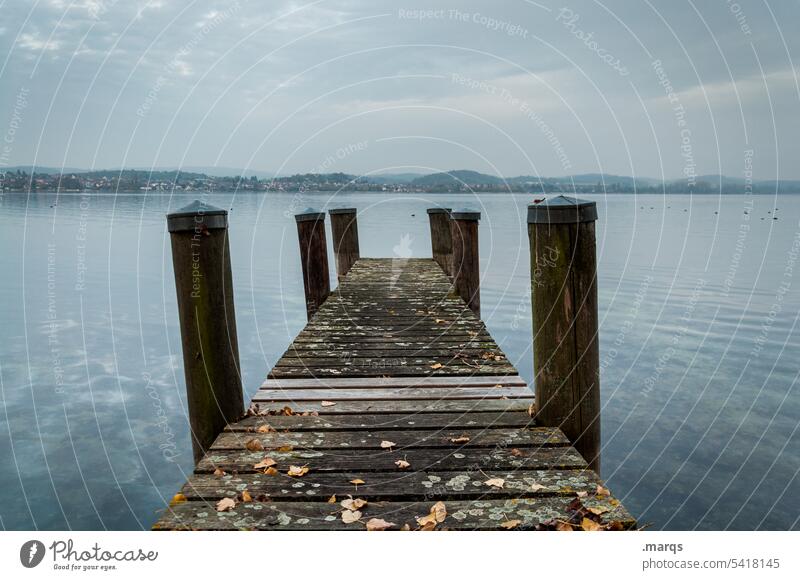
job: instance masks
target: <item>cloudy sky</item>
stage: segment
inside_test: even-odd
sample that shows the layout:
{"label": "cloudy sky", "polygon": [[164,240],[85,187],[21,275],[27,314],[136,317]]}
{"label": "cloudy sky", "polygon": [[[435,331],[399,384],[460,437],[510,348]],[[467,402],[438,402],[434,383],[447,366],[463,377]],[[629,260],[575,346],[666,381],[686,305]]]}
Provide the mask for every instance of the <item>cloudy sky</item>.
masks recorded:
{"label": "cloudy sky", "polygon": [[799,2],[707,0],[577,1],[545,0],[385,2],[379,0],[319,1],[23,0],[0,1],[0,167],[21,164],[93,168],[218,166],[267,171],[424,172],[463,168],[505,175],[558,175],[595,172],[667,178],[720,173],[740,177],[751,167],[755,178],[800,178],[800,86],[793,63],[800,62],[800,42],[795,30],[800,18]]}

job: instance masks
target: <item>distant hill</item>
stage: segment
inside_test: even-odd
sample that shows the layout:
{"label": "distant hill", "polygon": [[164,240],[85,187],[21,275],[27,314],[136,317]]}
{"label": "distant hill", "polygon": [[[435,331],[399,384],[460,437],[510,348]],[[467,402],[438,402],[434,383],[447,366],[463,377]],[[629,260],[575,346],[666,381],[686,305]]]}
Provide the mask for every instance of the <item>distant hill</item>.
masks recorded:
{"label": "distant hill", "polygon": [[434,186],[471,185],[503,185],[504,179],[502,178],[469,170],[453,170],[451,171],[431,174],[419,177],[410,182],[412,186],[430,187]]}

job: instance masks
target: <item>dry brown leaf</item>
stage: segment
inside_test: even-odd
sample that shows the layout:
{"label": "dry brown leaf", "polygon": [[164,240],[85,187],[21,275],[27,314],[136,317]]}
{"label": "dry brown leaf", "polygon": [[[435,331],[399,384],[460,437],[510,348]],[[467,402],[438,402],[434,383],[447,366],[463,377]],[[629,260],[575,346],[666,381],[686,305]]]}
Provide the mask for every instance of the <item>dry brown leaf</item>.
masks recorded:
{"label": "dry brown leaf", "polygon": [[535,416],[537,411],[535,402],[533,402],[529,405],[527,413],[528,412],[529,417],[533,417]]}
{"label": "dry brown leaf", "polygon": [[555,530],[558,531],[574,531],[572,525],[571,526],[568,522],[558,521],[555,525]]}
{"label": "dry brown leaf", "polygon": [[278,448],[274,450],[281,453],[286,453],[294,451],[293,450],[293,446],[289,445],[285,445]]}
{"label": "dry brown leaf", "polygon": [[440,501],[432,506],[428,515],[424,516],[419,516],[416,518],[421,530],[433,529],[437,523],[441,523],[445,520],[447,513],[445,504]]}
{"label": "dry brown leaf", "polygon": [[263,451],[264,449],[263,445],[260,440],[256,439],[249,439],[245,444],[246,449],[250,451]]}
{"label": "dry brown leaf", "polygon": [[504,522],[500,524],[501,527],[507,529],[513,529],[515,528],[522,523],[522,521],[517,519],[512,519],[514,520],[509,520]]}
{"label": "dry brown leaf", "polygon": [[273,459],[269,457],[265,457],[262,461],[254,465],[253,468],[258,470],[265,469],[277,465],[277,462]]}
{"label": "dry brown leaf", "polygon": [[511,455],[515,457],[519,457],[523,455],[523,452],[519,449],[515,448],[512,448],[511,451]]}
{"label": "dry brown leaf", "polygon": [[447,322],[443,319],[436,318],[435,321],[435,323],[440,324]]}
{"label": "dry brown leaf", "polygon": [[273,476],[278,474],[278,470],[274,467],[268,467],[264,472],[265,475]]}
{"label": "dry brown leaf", "polygon": [[344,510],[341,517],[344,523],[347,524],[353,523],[357,521],[361,518],[362,514],[360,511],[356,511]]}
{"label": "dry brown leaf", "polygon": [[243,490],[241,495],[242,497],[242,502],[246,502],[245,503],[254,501],[252,499],[252,498],[251,494],[245,489],[246,490]]}
{"label": "dry brown leaf", "polygon": [[400,531],[410,531],[410,525],[407,523],[400,528]]}
{"label": "dry brown leaf", "polygon": [[217,502],[216,507],[217,512],[223,512],[228,511],[232,509],[236,506],[236,501],[232,498],[226,497]]}
{"label": "dry brown leaf", "polygon": [[328,499],[327,503],[329,503],[333,504],[337,503],[337,499],[335,494]]}
{"label": "dry brown leaf", "polygon": [[470,441],[470,437],[466,435],[460,435],[462,436],[451,438],[450,437],[450,442],[455,443],[465,443]]}
{"label": "dry brown leaf", "polygon": [[601,496],[610,496],[610,491],[599,484],[597,484],[596,493],[596,495]]}
{"label": "dry brown leaf", "polygon": [[352,511],[356,511],[367,505],[367,500],[362,499],[358,498],[350,498],[341,501],[340,505],[346,509]]}
{"label": "dry brown leaf", "polygon": [[388,529],[396,525],[395,523],[389,522],[383,519],[377,518],[373,518],[366,522],[366,527],[367,531],[383,531]]}
{"label": "dry brown leaf", "polygon": [[407,461],[403,459],[399,459],[393,463],[398,466],[397,467],[401,469],[404,469],[410,467],[410,463]]}
{"label": "dry brown leaf", "polygon": [[500,478],[492,478],[485,481],[484,484],[490,487],[494,487],[495,488],[500,489],[504,488],[505,479]]}
{"label": "dry brown leaf", "polygon": [[443,367],[443,365],[442,364],[437,362],[431,365],[430,366],[431,369],[439,369]]}
{"label": "dry brown leaf", "polygon": [[597,506],[589,507],[587,510],[596,515],[600,515],[609,511],[610,511],[610,508],[606,506],[599,505]]}
{"label": "dry brown leaf", "polygon": [[288,475],[294,477],[301,477],[308,473],[309,469],[307,466],[290,466],[287,472]]}
{"label": "dry brown leaf", "polygon": [[396,445],[395,443],[387,440],[383,440],[380,444],[380,447],[384,449],[390,449]]}
{"label": "dry brown leaf", "polygon": [[585,491],[578,491],[576,494],[578,498],[583,498],[587,496],[589,492]]}
{"label": "dry brown leaf", "polygon": [[321,404],[322,407],[331,407],[336,405],[336,403],[331,401],[322,401]]}
{"label": "dry brown leaf", "polygon": [[270,426],[267,424],[263,424],[257,428],[257,432],[260,433],[264,433],[275,432],[275,429]]}
{"label": "dry brown leaf", "polygon": [[361,479],[357,478],[349,481],[349,483],[355,484],[353,485],[365,484],[365,481]]}
{"label": "dry brown leaf", "polygon": [[584,517],[581,523],[581,526],[584,531],[599,531],[603,529],[601,525],[594,521],[588,518]]}
{"label": "dry brown leaf", "polygon": [[226,475],[226,472],[223,470],[219,468],[216,468],[213,474],[216,476],[222,476]]}
{"label": "dry brown leaf", "polygon": [[534,483],[531,486],[531,491],[536,492],[541,490],[546,489],[546,486],[540,484]]}
{"label": "dry brown leaf", "polygon": [[281,411],[282,414],[288,416],[294,415],[294,411],[289,406],[285,406]]}
{"label": "dry brown leaf", "polygon": [[170,506],[176,505],[187,501],[187,498],[181,493],[176,493],[170,502]]}

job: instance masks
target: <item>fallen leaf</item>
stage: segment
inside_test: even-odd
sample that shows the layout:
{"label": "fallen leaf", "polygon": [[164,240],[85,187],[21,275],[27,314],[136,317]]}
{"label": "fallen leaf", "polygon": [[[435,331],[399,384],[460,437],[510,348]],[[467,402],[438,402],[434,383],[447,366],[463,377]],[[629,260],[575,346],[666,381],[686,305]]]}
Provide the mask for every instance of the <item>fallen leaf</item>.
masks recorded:
{"label": "fallen leaf", "polygon": [[243,490],[241,495],[242,497],[242,502],[246,502],[245,503],[254,501],[252,499],[252,498],[251,494],[245,489],[246,490]]}
{"label": "fallen leaf", "polygon": [[274,450],[281,453],[286,453],[294,451],[293,450],[293,446],[289,445],[285,445],[278,448]]}
{"label": "fallen leaf", "polygon": [[603,529],[601,525],[594,521],[588,518],[584,517],[581,523],[582,529],[586,531],[599,531]]}
{"label": "fallen leaf", "polygon": [[571,526],[568,522],[558,521],[555,525],[555,530],[558,531],[574,531],[572,525]]}
{"label": "fallen leaf", "polygon": [[341,518],[344,523],[347,524],[353,523],[357,521],[361,518],[362,514],[360,511],[354,511],[344,510],[342,514]]}
{"label": "fallen leaf", "polygon": [[447,322],[443,319],[436,318],[435,321],[435,323],[439,324]]}
{"label": "fallen leaf", "polygon": [[358,510],[367,505],[367,500],[362,499],[358,498],[350,498],[341,501],[340,504],[346,509],[352,511]]}
{"label": "fallen leaf", "polygon": [[400,528],[400,531],[410,531],[410,525],[407,523]]}
{"label": "fallen leaf", "polygon": [[545,489],[546,489],[546,486],[540,484],[534,483],[531,486],[531,491],[535,492],[538,491]]}
{"label": "fallen leaf", "polygon": [[437,523],[441,523],[445,520],[447,513],[445,504],[440,501],[432,506],[428,515],[415,517],[421,530],[425,531],[433,529]]}
{"label": "fallen leaf", "polygon": [[322,401],[321,404],[322,407],[331,407],[336,405],[336,403],[331,401]]}
{"label": "fallen leaf", "polygon": [[537,409],[536,408],[536,404],[537,403],[533,402],[529,405],[527,413],[528,412],[529,417],[534,417],[536,414]]}
{"label": "fallen leaf", "polygon": [[273,466],[277,464],[275,460],[269,457],[265,457],[263,460],[253,466],[254,469],[266,469]]}
{"label": "fallen leaf", "polygon": [[251,439],[246,442],[245,447],[250,451],[263,451],[264,449],[263,445],[260,440],[256,439]]}
{"label": "fallen leaf", "polygon": [[410,463],[405,460],[401,459],[399,459],[393,463],[398,466],[397,467],[401,469],[404,469],[410,467]]}
{"label": "fallen leaf", "polygon": [[294,415],[294,412],[289,406],[285,406],[281,411],[283,415],[289,416]]}
{"label": "fallen leaf", "polygon": [[588,511],[596,515],[600,515],[609,511],[610,511],[610,508],[606,506],[598,505],[600,506],[596,506],[590,507],[589,506]]}
{"label": "fallen leaf", "polygon": [[349,481],[349,483],[355,484],[353,485],[365,484],[365,481],[361,479],[357,478]]}
{"label": "fallen leaf", "polygon": [[388,529],[396,525],[395,523],[389,522],[383,519],[377,518],[373,518],[366,522],[366,527],[367,531],[383,531]]}
{"label": "fallen leaf", "polygon": [[512,448],[511,451],[511,455],[515,457],[519,457],[523,455],[523,452],[519,449],[515,448]]}
{"label": "fallen leaf", "polygon": [[517,527],[518,525],[522,523],[522,521],[517,519],[512,519],[514,520],[509,520],[504,522],[500,524],[501,527],[507,529],[513,529]]}
{"label": "fallen leaf", "polygon": [[297,477],[301,477],[308,473],[309,468],[305,466],[290,466],[287,472],[289,476]]}
{"label": "fallen leaf", "polygon": [[439,369],[443,367],[444,366],[440,363],[435,363],[429,366],[432,369]]}
{"label": "fallen leaf", "polygon": [[576,494],[578,498],[583,498],[587,496],[588,494],[588,492],[584,491],[580,491]]}
{"label": "fallen leaf", "polygon": [[390,449],[396,445],[395,443],[387,440],[383,440],[380,444],[380,447],[386,449]]}
{"label": "fallen leaf", "polygon": [[334,504],[337,503],[337,499],[335,494],[328,499],[328,503]]}
{"label": "fallen leaf", "polygon": [[226,475],[226,472],[223,470],[219,468],[216,468],[213,474],[216,476],[222,476]]}
{"label": "fallen leaf", "polygon": [[187,501],[187,498],[181,493],[176,493],[170,502],[170,506],[171,506],[183,503]]}
{"label": "fallen leaf", "polygon": [[266,424],[265,424],[258,427],[257,430],[258,433],[266,433],[273,432],[276,430],[270,426]]}
{"label": "fallen leaf", "polygon": [[231,498],[227,497],[220,500],[216,505],[216,510],[219,512],[223,512],[228,511],[234,508],[237,502]]}
{"label": "fallen leaf", "polygon": [[596,495],[601,496],[610,496],[610,491],[599,484],[597,484],[596,493]]}
{"label": "fallen leaf", "polygon": [[450,442],[455,443],[465,443],[469,441],[470,441],[470,437],[466,435],[460,435],[462,436],[451,438],[450,437]]}
{"label": "fallen leaf", "polygon": [[493,479],[486,480],[484,483],[485,485],[499,489],[505,488],[504,487],[504,483],[505,483],[504,479],[500,478],[491,478]]}
{"label": "fallen leaf", "polygon": [[269,467],[264,472],[266,475],[273,476],[278,474],[278,470],[274,467]]}

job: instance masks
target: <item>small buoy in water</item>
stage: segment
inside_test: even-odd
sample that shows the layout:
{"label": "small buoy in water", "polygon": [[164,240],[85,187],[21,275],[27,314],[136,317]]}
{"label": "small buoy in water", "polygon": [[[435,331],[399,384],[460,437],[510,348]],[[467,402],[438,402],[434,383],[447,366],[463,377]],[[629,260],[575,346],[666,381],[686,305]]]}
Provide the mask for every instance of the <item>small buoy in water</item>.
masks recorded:
{"label": "small buoy in water", "polygon": [[773,217],[773,220],[778,220],[778,218],[777,217]]}
{"label": "small buoy in water", "polygon": [[714,214],[717,215],[718,215],[718,211],[714,211]]}
{"label": "small buoy in water", "polygon": [[689,210],[687,209],[682,210],[685,212],[686,212]]}
{"label": "small buoy in water", "polygon": [[415,217],[415,214],[411,214],[411,217]]}

